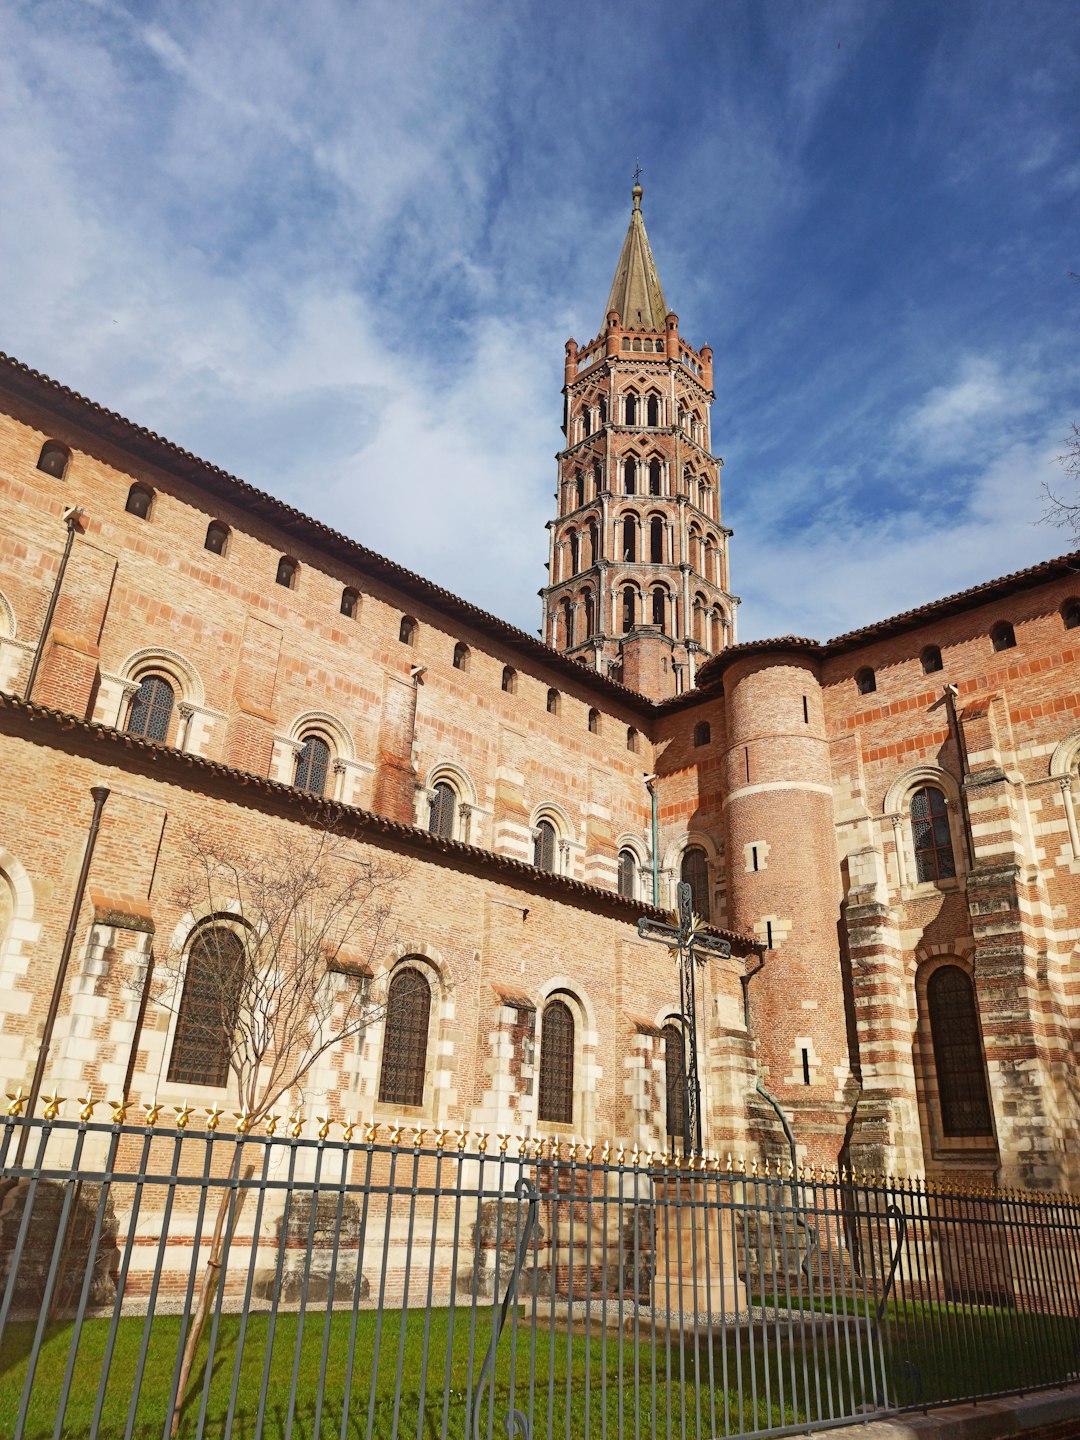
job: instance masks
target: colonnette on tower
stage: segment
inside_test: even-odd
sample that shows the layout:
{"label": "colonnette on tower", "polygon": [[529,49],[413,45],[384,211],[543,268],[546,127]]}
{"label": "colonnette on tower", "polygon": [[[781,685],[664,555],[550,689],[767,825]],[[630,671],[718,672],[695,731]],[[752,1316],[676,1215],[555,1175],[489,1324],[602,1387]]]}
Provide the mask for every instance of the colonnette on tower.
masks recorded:
{"label": "colonnette on tower", "polygon": [[[789,1130],[801,1157],[820,1163],[1042,1188],[1080,1184],[1080,1110],[1075,1075],[1080,1024],[1080,689],[1080,556],[1054,560],[823,643],[795,638],[738,645],[711,432],[712,351],[687,345],[662,293],[635,187],[630,225],[598,338],[566,347],[564,430],[540,642],[14,360],[0,359],[0,760],[0,1073],[13,1087],[34,1071],[65,935],[74,940],[46,1057],[51,1082],[177,1105],[221,1098],[228,1037],[190,1022],[205,1006],[210,965],[242,927],[231,910],[184,903],[184,839],[194,831],[248,856],[325,830],[396,875],[389,924],[375,953],[336,964],[327,984],[366,988],[385,1003],[366,1030],[323,1055],[304,1087],[311,1107],[492,1131],[617,1137],[644,1150],[681,1145],[683,1045],[673,962],[637,936],[635,921],[687,879],[699,913],[731,941],[733,956],[705,967],[698,1013],[706,1148],[787,1160]],[[178,958],[185,987],[179,1005],[159,1006],[144,983],[152,956]],[[85,886],[79,887],[95,787],[108,789]]]}

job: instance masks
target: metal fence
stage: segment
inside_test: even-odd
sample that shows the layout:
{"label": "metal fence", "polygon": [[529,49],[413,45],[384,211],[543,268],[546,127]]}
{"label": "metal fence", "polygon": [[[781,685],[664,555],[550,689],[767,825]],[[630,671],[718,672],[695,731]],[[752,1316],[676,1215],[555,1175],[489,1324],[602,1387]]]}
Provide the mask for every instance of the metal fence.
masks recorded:
{"label": "metal fence", "polygon": [[[842,1173],[747,1171],[729,1157],[681,1163],[603,1146],[372,1126],[346,1127],[342,1139],[295,1119],[284,1134],[224,1134],[216,1107],[199,1130],[186,1107],[171,1125],[94,1121],[57,1118],[56,1103],[39,1119],[9,1114],[0,1128],[0,1434],[21,1437],[354,1437],[677,1437],[777,1435],[943,1403],[1068,1384],[1080,1369],[1080,1203],[1067,1197],[953,1190]],[[206,1286],[206,1318],[185,1379],[184,1347]]]}

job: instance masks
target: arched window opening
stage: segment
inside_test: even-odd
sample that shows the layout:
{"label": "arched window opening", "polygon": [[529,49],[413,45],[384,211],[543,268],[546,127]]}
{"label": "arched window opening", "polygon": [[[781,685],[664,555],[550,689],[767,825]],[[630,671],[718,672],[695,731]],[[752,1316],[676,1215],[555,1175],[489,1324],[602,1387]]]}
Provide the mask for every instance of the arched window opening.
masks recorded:
{"label": "arched window opening", "polygon": [[517,688],[517,674],[513,667],[505,665],[502,672],[501,687],[505,693],[515,693]]}
{"label": "arched window opening", "polygon": [[864,695],[876,692],[876,676],[873,668],[865,667],[856,672],[855,679],[858,693]]}
{"label": "arched window opening", "polygon": [[660,408],[658,399],[655,395],[649,394],[646,406],[646,424],[650,427],[657,427],[660,423]]}
{"label": "arched window opening", "polygon": [[167,1079],[171,1083],[222,1087],[227,1083],[244,976],[245,947],[241,938],[232,930],[220,925],[208,925],[199,930],[189,948]]}
{"label": "arched window opening", "polygon": [[556,840],[555,828],[550,820],[541,819],[535,828],[534,835],[533,863],[536,868],[549,872],[555,872]]}
{"label": "arched window opening", "polygon": [[625,898],[636,898],[636,888],[637,860],[633,851],[625,848],[619,851],[618,860],[618,893]]}
{"label": "arched window opening", "polygon": [[635,591],[633,586],[628,585],[624,587],[622,594],[622,626],[624,633],[630,632],[635,623]]}
{"label": "arched window opening", "polygon": [[637,463],[635,457],[628,457],[625,461],[623,466],[624,484],[624,493],[628,495],[636,495]]}
{"label": "arched window opening", "polygon": [[573,492],[575,509],[584,504],[585,496],[585,483],[583,471],[580,468],[575,471]]}
{"label": "arched window opening", "polygon": [[576,575],[580,569],[580,538],[578,530],[571,530],[568,536],[568,541],[571,575]]}
{"label": "arched window opening", "polygon": [[601,396],[599,400],[599,422],[602,427],[607,423],[608,417],[608,406],[606,396]]}
{"label": "arched window opening", "polygon": [[627,728],[627,750],[635,754],[638,750],[639,744],[639,733],[632,727]]}
{"label": "arched window opening", "polygon": [[457,806],[457,796],[449,783],[440,780],[435,786],[430,797],[429,832],[445,839],[451,839],[454,835]]}
{"label": "arched window opening", "polygon": [[208,526],[204,542],[204,549],[220,556],[224,555],[230,533],[228,527],[219,522],[211,522]]}
{"label": "arched window opening", "polygon": [[638,397],[634,392],[630,392],[625,396],[624,414],[625,418],[624,423],[629,426],[637,425],[638,405]]}
{"label": "arched window opening", "polygon": [[693,615],[694,619],[693,630],[693,637],[698,644],[704,646],[705,642],[705,620],[706,610],[704,598],[698,594],[693,601]]}
{"label": "arched window opening", "polygon": [[592,592],[588,590],[584,592],[582,600],[585,632],[585,638],[591,638],[595,629],[595,606]]}
{"label": "arched window opening", "polygon": [[656,564],[662,564],[664,560],[665,525],[662,517],[654,516],[650,521],[650,562]]}
{"label": "arched window opening", "polygon": [[1017,646],[1013,625],[1006,621],[996,623],[990,632],[994,651],[1003,651]]}
{"label": "arched window opening", "polygon": [[592,432],[592,423],[591,408],[587,405],[582,408],[582,416],[583,434],[585,438],[589,437]]}
{"label": "arched window opening", "polygon": [[149,518],[153,498],[152,491],[137,483],[132,485],[129,491],[125,507],[126,512],[143,519]]}
{"label": "arched window opening", "polygon": [[662,586],[656,586],[652,591],[652,623],[664,629],[666,622],[666,605],[667,593]]}
{"label": "arched window opening", "polygon": [[568,648],[574,646],[576,638],[575,634],[574,613],[573,605],[569,598],[564,598],[560,603],[564,640],[564,645]]}
{"label": "arched window opening", "polygon": [[603,488],[603,470],[600,462],[598,460],[594,465],[592,470],[593,488],[593,494],[594,498],[600,494]]}
{"label": "arched window opening", "polygon": [[453,668],[463,671],[467,670],[469,666],[470,653],[469,648],[464,642],[457,642],[454,647],[453,656]]}
{"label": "arched window opening", "polygon": [[681,1024],[673,1021],[664,1025],[662,1033],[664,1045],[666,1118],[666,1130],[669,1140],[683,1141],[685,1133],[685,1061],[684,1037]]}
{"label": "arched window opening", "polygon": [[974,987],[968,975],[957,965],[943,965],[933,972],[927,984],[926,993],[937,1082],[942,1131],[944,1137],[984,1137],[994,1135]]}
{"label": "arched window opening", "polygon": [[142,680],[132,700],[126,728],[127,733],[161,743],[168,741],[175,696],[173,686],[159,675],[149,675]]}
{"label": "arched window opening", "polygon": [[628,514],[623,517],[622,524],[623,546],[623,561],[634,562],[637,558],[637,547],[638,523],[636,517]]}
{"label": "arched window opening", "polygon": [[928,674],[938,672],[943,669],[943,662],[940,648],[934,645],[924,647],[920,657],[923,673]]}
{"label": "arched window opening", "polygon": [[711,728],[709,722],[703,721],[696,724],[693,734],[693,743],[695,748],[699,748],[711,744]]}
{"label": "arched window opening", "polygon": [[63,479],[65,474],[69,458],[69,452],[66,447],[56,441],[48,440],[42,446],[37,464],[37,469],[55,478]]}
{"label": "arched window opening", "polygon": [[340,606],[340,613],[347,618],[356,619],[359,603],[359,594],[353,587],[345,587],[342,592]]}
{"label": "arched window opening", "polygon": [[690,846],[685,851],[681,862],[680,878],[690,886],[693,911],[706,922],[711,918],[710,893],[708,861],[705,851],[696,846]]}
{"label": "arched window opening", "polygon": [[301,750],[297,756],[293,783],[296,788],[315,795],[324,794],[329,771],[330,753],[329,745],[321,737],[313,735],[305,738]]}
{"label": "arched window opening", "polygon": [[298,567],[296,562],[290,558],[282,556],[278,561],[275,578],[277,584],[290,589],[294,588]]}
{"label": "arched window opening", "polygon": [[560,706],[560,699],[559,692],[555,689],[549,688],[547,693],[546,708],[548,714],[558,715]]}
{"label": "arched window opening", "polygon": [[1061,607],[1061,614],[1064,628],[1069,629],[1080,628],[1080,599],[1074,598],[1068,598]]}
{"label": "arched window opening", "polygon": [[594,708],[590,708],[588,715],[588,729],[590,733],[595,734],[599,733],[600,723],[600,716],[598,711]]}
{"label": "arched window opening", "polygon": [[431,1001],[431,989],[424,975],[408,966],[396,972],[388,987],[379,1096],[379,1102],[389,1105],[420,1106],[423,1100]]}
{"label": "arched window opening", "polygon": [[920,882],[932,882],[956,876],[956,870],[945,795],[935,787],[922,787],[912,796],[910,818],[917,877]]}
{"label": "arched window opening", "polygon": [[655,458],[649,461],[649,495],[659,497],[662,493],[662,469],[661,462]]}
{"label": "arched window opening", "polygon": [[410,646],[415,646],[418,627],[416,620],[410,616],[402,616],[399,628],[399,641]]}
{"label": "arched window opening", "polygon": [[538,1096],[538,1121],[571,1124],[573,1119],[573,1104],[575,1029],[573,1013],[565,1002],[554,998],[544,1009],[542,1017]]}

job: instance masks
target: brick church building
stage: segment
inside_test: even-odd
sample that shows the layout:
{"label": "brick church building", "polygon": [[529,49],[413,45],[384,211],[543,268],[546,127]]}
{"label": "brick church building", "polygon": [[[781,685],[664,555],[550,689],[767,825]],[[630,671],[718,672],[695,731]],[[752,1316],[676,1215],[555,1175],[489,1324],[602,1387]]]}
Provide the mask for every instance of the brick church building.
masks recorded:
{"label": "brick church building", "polygon": [[[305,1082],[305,1107],[477,1131],[616,1138],[643,1151],[681,1145],[684,1042],[673,959],[637,935],[637,918],[669,909],[680,877],[733,954],[702,967],[697,1017],[706,1150],[752,1157],[798,1155],[817,1163],[1043,1188],[1080,1185],[1080,553],[1047,562],[826,641],[791,636],[740,644],[710,422],[712,351],[687,343],[664,297],[635,186],[629,227],[597,338],[566,344],[563,432],[539,641],[14,359],[0,357],[0,1080],[28,1084],[49,1021],[46,1081],[61,1092],[203,1106],[225,1099],[222,1056],[181,1022],[198,1008],[213,934],[235,928],[234,916],[181,906],[183,837],[194,825],[243,851],[328,828],[359,852],[399,868],[387,937],[362,977],[384,1006],[364,1033],[328,1053]],[[180,1014],[145,1000],[150,957],[170,954],[185,966]],[[95,790],[107,790],[84,878]],[[336,970],[327,983],[356,985],[365,963]],[[63,952],[70,950],[55,1016],[48,1011]]]}

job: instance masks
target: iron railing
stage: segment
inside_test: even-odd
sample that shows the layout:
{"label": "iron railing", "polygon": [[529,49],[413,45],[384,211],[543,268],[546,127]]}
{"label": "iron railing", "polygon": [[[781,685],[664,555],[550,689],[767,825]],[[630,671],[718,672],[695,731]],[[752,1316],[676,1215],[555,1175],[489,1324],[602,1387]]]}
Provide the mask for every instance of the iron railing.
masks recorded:
{"label": "iron railing", "polygon": [[[604,1437],[776,1436],[915,1408],[1067,1384],[1080,1372],[1080,1202],[1063,1196],[965,1191],[833,1172],[745,1169],[730,1157],[682,1163],[609,1146],[374,1125],[345,1127],[341,1139],[294,1116],[284,1133],[224,1133],[216,1106],[197,1130],[188,1106],[164,1126],[157,1106],[137,1125],[116,1105],[113,1124],[95,1121],[89,1097],[78,1120],[61,1119],[54,1099],[41,1119],[12,1114],[0,1121],[0,1434],[21,1437],[324,1437]],[[180,1385],[185,1342],[204,1282],[210,1299],[189,1379]]]}

